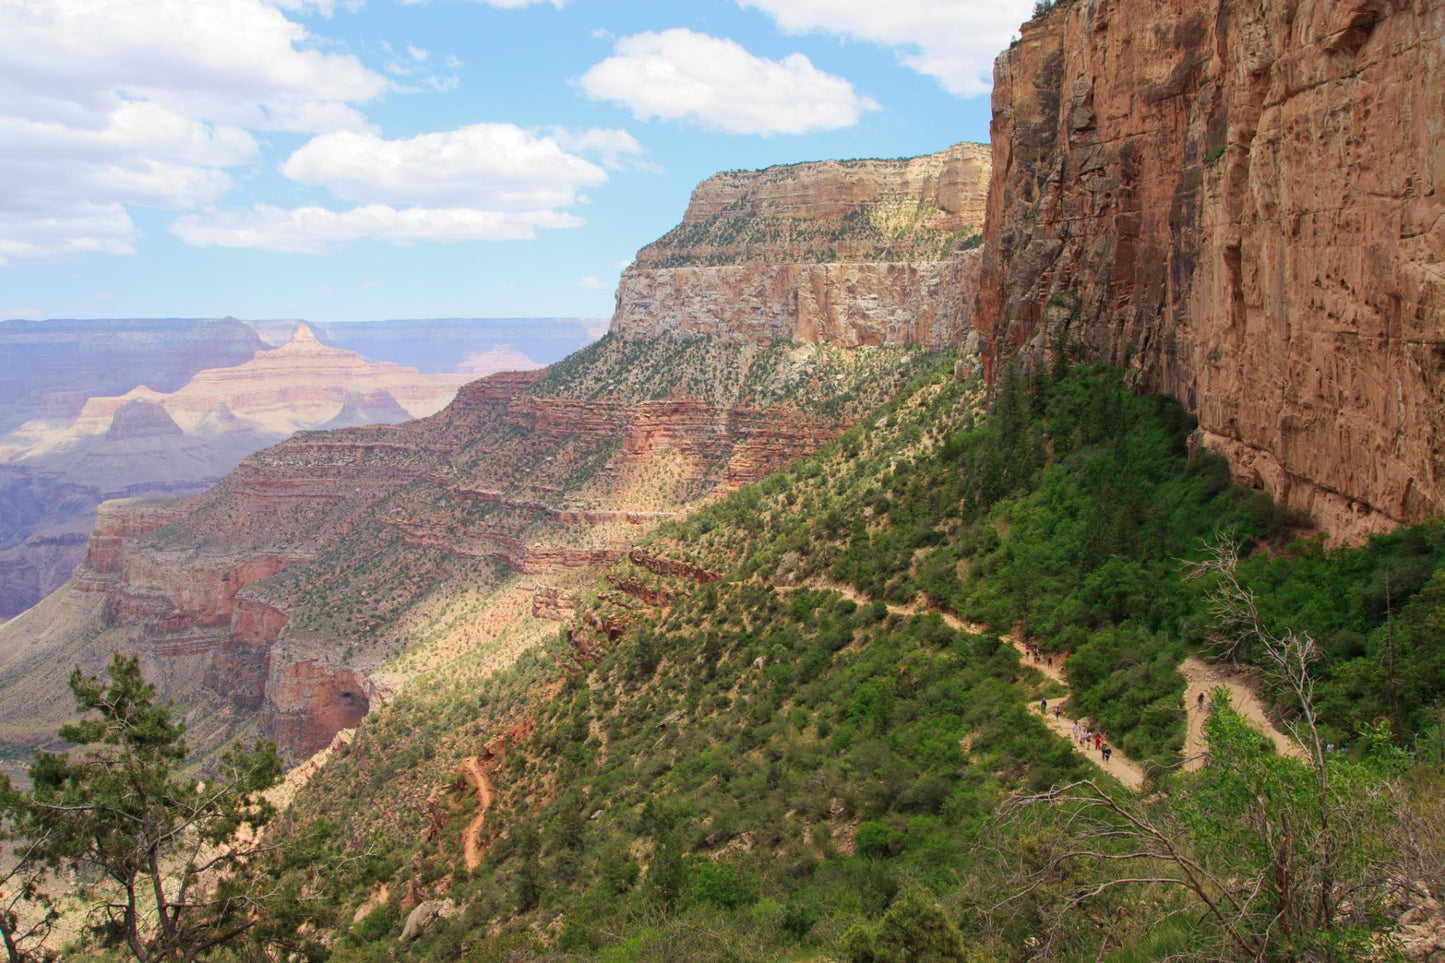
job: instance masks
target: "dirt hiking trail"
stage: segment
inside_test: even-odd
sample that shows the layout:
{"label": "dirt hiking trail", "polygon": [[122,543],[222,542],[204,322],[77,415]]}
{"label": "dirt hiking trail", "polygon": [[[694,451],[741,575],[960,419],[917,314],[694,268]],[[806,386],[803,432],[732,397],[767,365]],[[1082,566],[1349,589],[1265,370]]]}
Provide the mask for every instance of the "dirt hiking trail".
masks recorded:
{"label": "dirt hiking trail", "polygon": [[477,757],[472,756],[462,760],[462,774],[467,782],[476,789],[479,805],[479,811],[464,829],[462,839],[465,865],[468,871],[473,871],[481,864],[483,853],[480,843],[480,837],[486,816],[493,800],[493,789],[490,778],[482,768]]}
{"label": "dirt hiking trail", "polygon": [[1198,707],[1198,693],[1204,692],[1207,700],[1216,686],[1228,690],[1233,708],[1247,719],[1253,727],[1270,739],[1281,756],[1303,760],[1308,757],[1300,745],[1274,725],[1246,676],[1222,666],[1208,664],[1190,654],[1178,669],[1187,681],[1183,699],[1187,717],[1187,730],[1183,753],[1185,758],[1184,769],[1191,771],[1201,769],[1207,761],[1208,749],[1203,730],[1209,710]]}
{"label": "dirt hiking trail", "polygon": [[[1105,744],[1111,746],[1111,757],[1106,761],[1098,750],[1092,749],[1092,741],[1087,748],[1074,739],[1073,730],[1075,719],[1061,712],[1056,716],[1052,708],[1062,699],[1056,697],[1051,699],[1047,710],[1042,709],[1037,700],[1031,701],[1028,707],[1033,714],[1041,716],[1052,731],[1070,741],[1075,752],[1082,754],[1129,789],[1139,792],[1144,786],[1145,776],[1143,768],[1124,754],[1121,749],[1106,740]],[[1061,669],[1062,657],[1056,655],[1054,664],[1044,661],[1033,661],[1024,641],[1014,633],[1004,638],[1019,652],[1023,666],[1033,668],[1060,685],[1071,695],[1072,691]]]}
{"label": "dirt hiking trail", "polygon": [[[1060,713],[1056,718],[1052,707],[1059,699],[1050,700],[1048,711],[1042,711],[1037,700],[1029,701],[1030,712],[1041,716],[1051,730],[1070,742],[1075,752],[1083,755],[1129,789],[1137,791],[1143,788],[1145,777],[1142,767],[1128,757],[1116,746],[1110,743],[1111,757],[1105,762],[1101,753],[1090,746],[1086,748],[1073,738],[1074,718]],[[887,610],[892,614],[904,616],[919,616],[932,613],[953,629],[979,635],[991,634],[982,624],[966,623],[955,616],[933,606],[915,602],[908,605],[887,604]],[[1037,670],[1071,694],[1071,689],[1061,669],[1063,658],[1056,655],[1054,665],[1045,661],[1033,662],[1023,639],[1015,632],[1000,637],[1019,653],[1023,665]],[[871,604],[872,600],[852,586],[827,580],[815,579],[807,583],[810,588],[834,591],[860,605]]]}

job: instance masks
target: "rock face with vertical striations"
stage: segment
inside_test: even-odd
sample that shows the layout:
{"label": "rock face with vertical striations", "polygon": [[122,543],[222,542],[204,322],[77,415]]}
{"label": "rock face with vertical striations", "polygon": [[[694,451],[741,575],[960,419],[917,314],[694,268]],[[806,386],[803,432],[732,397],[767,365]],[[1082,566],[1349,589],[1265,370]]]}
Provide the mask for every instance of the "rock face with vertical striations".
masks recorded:
{"label": "rock face with vertical striations", "polygon": [[1215,0],[1073,0],[1032,21],[995,68],[992,183],[976,321],[990,372],[1020,351],[1039,356],[1063,329],[1094,356],[1129,368],[1141,389],[1172,393],[1198,414],[1204,441],[1227,454],[1237,473],[1293,507],[1307,510],[1335,537],[1347,539],[1445,512],[1445,5],[1421,0],[1270,0],[1242,5]]}
{"label": "rock face with vertical striations", "polygon": [[639,253],[620,281],[612,330],[633,340],[665,333],[718,334],[765,343],[782,339],[850,345],[921,344],[938,348],[960,343],[968,329],[978,271],[977,253],[991,164],[985,145],[959,144],[941,153],[902,160],[825,161],[719,174],[696,187],[681,225]]}

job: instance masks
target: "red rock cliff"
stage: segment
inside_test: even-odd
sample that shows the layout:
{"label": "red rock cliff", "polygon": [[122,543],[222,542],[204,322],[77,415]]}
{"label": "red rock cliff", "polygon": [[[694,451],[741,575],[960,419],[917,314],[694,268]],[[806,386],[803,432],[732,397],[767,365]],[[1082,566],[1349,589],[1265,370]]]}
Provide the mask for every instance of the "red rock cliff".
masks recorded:
{"label": "red rock cliff", "polygon": [[976,323],[989,372],[1020,350],[1038,355],[1063,327],[1097,357],[1130,367],[1140,387],[1174,394],[1198,415],[1206,442],[1227,453],[1237,472],[1292,506],[1308,510],[1336,537],[1349,538],[1445,512],[1445,90],[1445,5],[1433,0],[1250,0],[1074,0],[1023,28],[1021,41],[997,60],[993,101],[993,168]]}

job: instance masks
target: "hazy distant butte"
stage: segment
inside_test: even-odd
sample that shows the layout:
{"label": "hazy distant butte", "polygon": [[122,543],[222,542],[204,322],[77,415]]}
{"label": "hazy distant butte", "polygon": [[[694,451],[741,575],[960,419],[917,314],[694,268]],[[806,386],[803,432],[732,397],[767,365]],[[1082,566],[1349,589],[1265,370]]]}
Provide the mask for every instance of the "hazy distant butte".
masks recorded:
{"label": "hazy distant butte", "polygon": [[[382,353],[417,346],[408,355],[451,364],[449,373],[426,373],[407,365],[369,360],[363,354],[321,343],[310,326],[291,322],[289,343],[268,350],[241,321],[220,321],[185,326],[185,322],[54,322],[51,327],[21,324],[0,325],[0,349],[15,364],[0,373],[0,400],[15,402],[0,414],[19,427],[0,435],[0,505],[10,509],[0,513],[0,619],[17,614],[63,582],[84,552],[79,533],[89,530],[96,506],[103,499],[141,495],[184,495],[204,489],[231,471],[244,457],[303,430],[398,423],[438,412],[462,384],[498,370],[534,369],[541,366],[520,348],[496,344],[497,324],[472,332],[475,322],[427,323],[414,332],[401,323],[362,323],[338,335]],[[545,329],[538,333],[516,332],[545,356],[563,334]]]}
{"label": "hazy distant butte", "polygon": [[59,455],[109,433],[118,410],[138,402],[156,405],[186,434],[210,438],[243,432],[272,441],[331,422],[358,398],[377,398],[377,404],[394,413],[398,406],[407,417],[422,417],[436,412],[451,400],[460,384],[474,377],[469,374],[423,375],[415,369],[387,362],[372,362],[355,353],[320,343],[307,325],[300,324],[292,341],[276,349],[258,351],[250,361],[231,367],[202,370],[176,391],[166,394],[141,386],[119,396],[90,398],[77,419],[62,429],[53,422],[30,422],[15,431],[11,444],[0,450],[0,460],[27,461]]}

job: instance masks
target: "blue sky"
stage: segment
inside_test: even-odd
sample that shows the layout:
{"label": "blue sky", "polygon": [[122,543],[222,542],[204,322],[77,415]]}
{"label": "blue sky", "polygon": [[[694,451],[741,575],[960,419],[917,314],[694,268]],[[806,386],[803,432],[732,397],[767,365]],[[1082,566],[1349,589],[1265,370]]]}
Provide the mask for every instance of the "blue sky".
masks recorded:
{"label": "blue sky", "polygon": [[988,65],[1032,9],[1031,2],[962,0],[428,0],[7,0],[0,4],[0,318],[212,316],[330,320],[451,316],[606,316],[618,274],[636,250],[677,223],[693,185],[715,171],[833,157],[907,156],[988,137]]}

